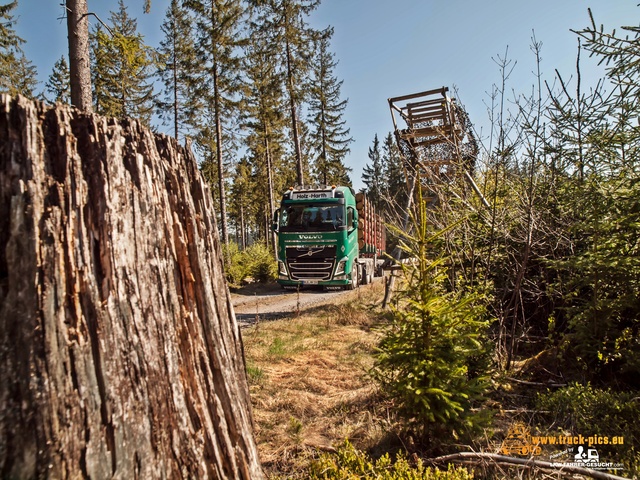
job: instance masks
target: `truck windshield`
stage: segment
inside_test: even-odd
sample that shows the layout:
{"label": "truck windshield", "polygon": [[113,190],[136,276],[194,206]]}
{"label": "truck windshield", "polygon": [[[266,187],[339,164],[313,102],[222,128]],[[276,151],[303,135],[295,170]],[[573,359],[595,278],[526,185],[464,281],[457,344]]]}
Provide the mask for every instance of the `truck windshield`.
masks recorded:
{"label": "truck windshield", "polygon": [[282,209],[280,217],[280,229],[286,231],[315,231],[336,230],[345,225],[344,220],[344,205],[334,205],[304,204],[302,205],[287,205]]}

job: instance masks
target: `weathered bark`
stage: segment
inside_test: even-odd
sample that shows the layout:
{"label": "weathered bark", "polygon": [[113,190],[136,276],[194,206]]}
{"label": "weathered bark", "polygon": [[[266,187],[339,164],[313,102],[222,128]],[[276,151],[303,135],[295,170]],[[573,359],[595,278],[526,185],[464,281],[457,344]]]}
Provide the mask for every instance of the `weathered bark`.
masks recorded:
{"label": "weathered bark", "polygon": [[200,175],[193,155],[171,138],[151,133],[134,120],[118,121],[81,113],[70,107],[49,107],[23,99],[2,96],[0,118],[0,385],[0,478],[262,478],[251,427],[252,421],[240,335],[223,275],[218,236],[210,193]]}

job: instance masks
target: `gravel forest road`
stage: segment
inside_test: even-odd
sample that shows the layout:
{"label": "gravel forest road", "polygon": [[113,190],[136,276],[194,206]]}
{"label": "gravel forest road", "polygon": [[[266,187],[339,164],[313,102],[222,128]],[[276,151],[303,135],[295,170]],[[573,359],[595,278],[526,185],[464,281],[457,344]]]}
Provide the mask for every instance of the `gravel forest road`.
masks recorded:
{"label": "gravel forest road", "polygon": [[[277,284],[258,285],[260,284],[245,287],[236,291],[232,291],[231,296],[237,320],[241,327],[254,323],[257,317],[261,320],[279,318],[294,314],[298,311],[314,306],[333,303],[339,298],[343,296],[356,293],[356,291],[324,291],[320,289],[312,289],[308,287],[299,292],[293,291],[285,291]],[[374,278],[374,281],[381,281],[381,278]],[[358,288],[367,288],[367,286],[361,286]]]}
{"label": "gravel forest road", "polygon": [[262,320],[279,318],[293,314],[298,311],[310,307],[333,302],[337,298],[351,292],[347,291],[323,291],[319,289],[304,289],[299,292],[293,291],[285,291],[278,285],[266,285],[252,288],[241,289],[237,292],[232,292],[231,296],[237,320],[241,327],[254,323],[257,317]]}

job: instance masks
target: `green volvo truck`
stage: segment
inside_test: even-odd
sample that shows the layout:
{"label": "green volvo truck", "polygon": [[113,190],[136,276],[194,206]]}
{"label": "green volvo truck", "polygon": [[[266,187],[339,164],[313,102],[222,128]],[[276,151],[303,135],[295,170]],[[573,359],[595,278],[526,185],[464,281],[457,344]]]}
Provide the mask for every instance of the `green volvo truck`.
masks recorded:
{"label": "green volvo truck", "polygon": [[321,286],[327,289],[354,289],[361,283],[365,284],[372,281],[373,276],[381,274],[386,237],[383,222],[362,193],[356,194],[351,187],[329,186],[320,188],[291,188],[283,195],[280,208],[276,211],[272,228],[277,233],[278,247],[278,282],[286,289],[296,289],[306,286]]}

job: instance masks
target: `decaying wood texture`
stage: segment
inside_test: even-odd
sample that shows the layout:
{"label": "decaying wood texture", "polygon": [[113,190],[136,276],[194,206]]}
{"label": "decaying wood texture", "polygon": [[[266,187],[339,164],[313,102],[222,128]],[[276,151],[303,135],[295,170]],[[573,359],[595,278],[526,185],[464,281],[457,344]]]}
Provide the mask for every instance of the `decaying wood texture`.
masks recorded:
{"label": "decaying wood texture", "polygon": [[219,243],[210,194],[201,177],[193,155],[168,137],[151,133],[134,120],[119,121],[81,113],[70,107],[49,107],[20,98],[1,97],[0,123],[0,423],[0,478],[262,478],[252,431],[252,419],[240,336],[223,276]]}

